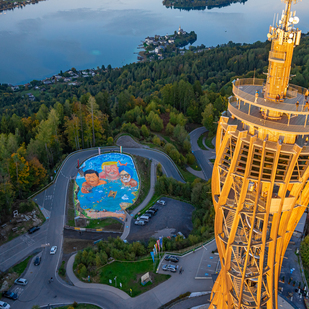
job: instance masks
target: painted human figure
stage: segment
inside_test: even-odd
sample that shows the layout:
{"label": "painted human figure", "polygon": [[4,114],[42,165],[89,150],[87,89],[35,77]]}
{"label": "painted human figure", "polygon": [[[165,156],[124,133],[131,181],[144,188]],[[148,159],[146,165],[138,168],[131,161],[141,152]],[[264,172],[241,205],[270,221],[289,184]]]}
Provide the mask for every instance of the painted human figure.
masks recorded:
{"label": "painted human figure", "polygon": [[119,169],[120,175],[120,179],[122,183],[123,187],[124,186],[136,187],[138,183],[137,182],[137,181],[132,178],[133,173],[131,169],[129,167],[125,166],[121,166]]}
{"label": "painted human figure", "polygon": [[100,179],[106,179],[110,181],[115,181],[119,179],[119,171],[118,167],[117,162],[111,161],[107,162],[104,162],[102,165],[102,171],[99,175]]}
{"label": "painted human figure", "polygon": [[100,180],[98,172],[93,170],[88,170],[84,172],[85,181],[82,185],[81,192],[86,194],[91,192],[92,188],[98,186],[105,184],[106,184],[106,181],[102,180]]}

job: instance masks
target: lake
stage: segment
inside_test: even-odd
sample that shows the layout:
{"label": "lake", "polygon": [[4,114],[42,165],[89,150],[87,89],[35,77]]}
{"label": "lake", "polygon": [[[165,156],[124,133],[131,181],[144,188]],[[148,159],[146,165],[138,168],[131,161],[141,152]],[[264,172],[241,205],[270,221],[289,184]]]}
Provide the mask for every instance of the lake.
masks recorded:
{"label": "lake", "polygon": [[[279,0],[249,0],[244,4],[237,3],[227,7],[192,11],[166,8],[160,0],[49,0],[11,11],[0,14],[0,83],[22,84],[35,79],[40,80],[71,68],[84,69],[111,64],[114,68],[137,61],[137,46],[148,36],[171,34],[181,26],[186,31],[195,31],[197,35],[197,40],[194,45],[214,46],[232,41],[243,43],[251,43],[258,40],[265,41],[269,25],[273,23],[274,13],[281,13],[285,5]],[[293,7],[300,19],[299,27],[304,33],[309,31],[308,19],[306,14],[309,10],[309,1],[303,1]]]}

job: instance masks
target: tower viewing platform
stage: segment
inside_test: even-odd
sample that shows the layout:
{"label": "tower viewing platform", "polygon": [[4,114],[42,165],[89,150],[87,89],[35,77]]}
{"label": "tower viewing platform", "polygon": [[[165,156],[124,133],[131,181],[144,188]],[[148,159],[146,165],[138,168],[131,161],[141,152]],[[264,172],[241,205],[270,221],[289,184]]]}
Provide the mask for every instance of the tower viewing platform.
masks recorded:
{"label": "tower viewing platform", "polygon": [[246,78],[248,79],[240,79],[233,82],[233,92],[235,96],[230,97],[228,109],[232,116],[240,120],[245,124],[254,126],[258,126],[284,133],[293,133],[299,135],[307,134],[309,121],[308,117],[309,113],[308,89],[294,85],[289,85],[286,97],[278,99],[274,101],[264,98],[266,81],[262,79]]}

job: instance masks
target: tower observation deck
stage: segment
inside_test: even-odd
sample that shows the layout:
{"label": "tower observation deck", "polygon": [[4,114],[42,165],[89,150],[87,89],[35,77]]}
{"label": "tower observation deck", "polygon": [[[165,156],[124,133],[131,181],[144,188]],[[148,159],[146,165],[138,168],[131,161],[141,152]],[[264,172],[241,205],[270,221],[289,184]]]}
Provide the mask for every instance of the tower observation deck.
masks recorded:
{"label": "tower observation deck", "polygon": [[286,5],[279,22],[269,30],[268,39],[272,41],[267,75],[267,79],[239,79],[233,82],[233,96],[229,97],[228,111],[221,116],[218,126],[216,141],[216,152],[217,156],[214,166],[212,180],[212,195],[216,213],[215,224],[215,235],[222,268],[212,290],[212,300],[210,308],[233,308],[246,309],[253,308],[278,309],[278,281],[284,255],[294,230],[309,202],[309,143],[307,144],[309,136],[309,116],[308,90],[289,83],[291,64],[294,47],[300,44],[301,32],[296,26],[299,20],[291,9],[293,0],[282,0]]}

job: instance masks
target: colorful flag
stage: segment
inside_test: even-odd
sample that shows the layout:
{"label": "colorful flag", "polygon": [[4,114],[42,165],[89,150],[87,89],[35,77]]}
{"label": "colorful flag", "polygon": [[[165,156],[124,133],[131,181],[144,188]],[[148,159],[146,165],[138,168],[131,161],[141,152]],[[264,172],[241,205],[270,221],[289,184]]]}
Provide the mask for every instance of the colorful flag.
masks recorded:
{"label": "colorful flag", "polygon": [[156,255],[157,254],[156,243],[154,246],[154,254]]}
{"label": "colorful flag", "polygon": [[160,252],[160,240],[157,240],[157,244],[156,242],[159,252]]}
{"label": "colorful flag", "polygon": [[163,237],[162,236],[160,237],[159,238],[161,249],[163,249]]}
{"label": "colorful flag", "polygon": [[153,260],[153,264],[154,262],[154,252],[152,250],[150,253]]}

